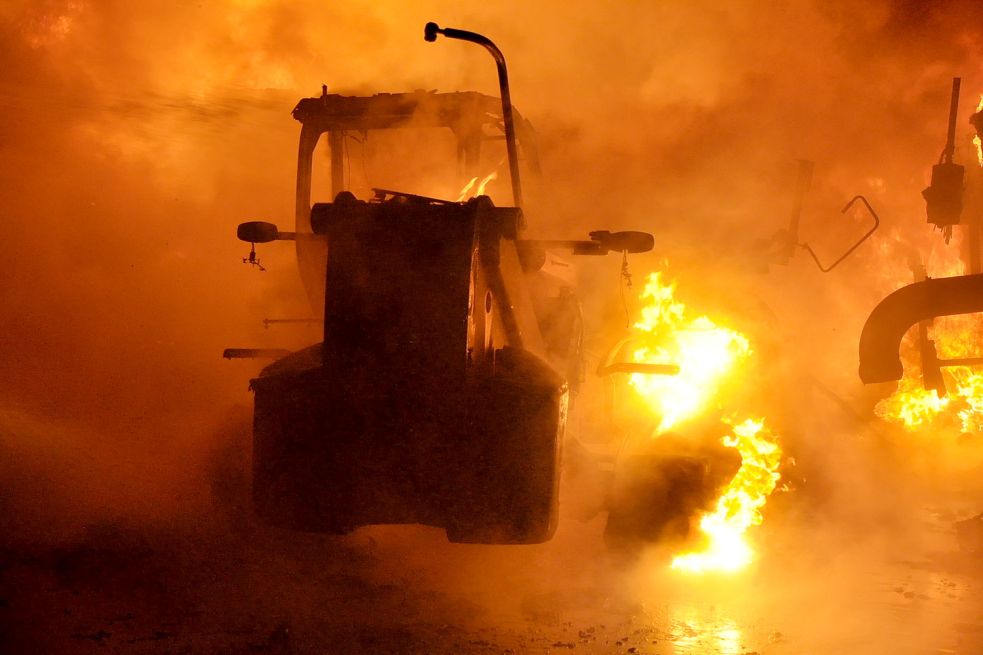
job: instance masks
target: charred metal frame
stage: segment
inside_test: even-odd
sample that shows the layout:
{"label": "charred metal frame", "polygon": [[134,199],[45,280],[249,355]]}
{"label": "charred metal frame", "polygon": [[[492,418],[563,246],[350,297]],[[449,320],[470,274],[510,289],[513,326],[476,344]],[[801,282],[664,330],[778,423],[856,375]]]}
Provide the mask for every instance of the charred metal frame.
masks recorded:
{"label": "charred metal frame", "polygon": [[[324,86],[319,97],[302,99],[293,110],[293,117],[302,124],[299,142],[295,200],[295,229],[298,234],[312,233],[311,221],[312,163],[315,149],[323,134],[327,134],[331,160],[331,174],[332,198],[346,189],[343,173],[345,132],[412,127],[450,128],[458,140],[458,152],[463,161],[465,175],[473,177],[478,174],[482,141],[494,138],[485,134],[484,128],[502,129],[499,115],[503,108],[498,98],[475,92],[438,93],[434,92],[384,93],[366,97],[329,94]],[[532,127],[516,110],[514,114],[514,126],[528,166],[533,173],[539,173],[539,157]],[[302,265],[300,270],[304,285],[315,307],[322,303],[323,281],[319,272],[321,266],[307,267]],[[317,261],[324,258],[325,244],[298,239],[296,245],[299,261]]]}
{"label": "charred metal frame", "polygon": [[[315,147],[323,134],[327,133],[331,159],[332,198],[345,189],[343,175],[343,143],[346,132],[396,128],[410,125],[422,127],[441,127],[451,129],[457,138],[459,152],[463,155],[465,175],[476,175],[479,162],[481,142],[489,138],[483,132],[484,127],[501,128],[498,117],[502,110],[499,99],[475,92],[438,93],[428,92],[381,94],[365,97],[329,94],[324,86],[320,97],[302,99],[293,110],[293,117],[302,124],[299,149],[296,195],[297,231],[310,231],[309,222],[312,160]],[[516,147],[516,136],[532,172],[539,171],[539,157],[531,125],[509,105],[509,118],[505,122],[505,130],[513,131],[512,147]]]}

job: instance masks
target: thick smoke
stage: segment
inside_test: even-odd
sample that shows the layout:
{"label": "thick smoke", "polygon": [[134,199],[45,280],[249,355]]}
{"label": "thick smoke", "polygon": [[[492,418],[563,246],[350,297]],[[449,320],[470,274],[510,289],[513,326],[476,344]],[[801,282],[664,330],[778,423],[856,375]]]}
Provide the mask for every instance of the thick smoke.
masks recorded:
{"label": "thick smoke", "polygon": [[[656,234],[656,252],[630,261],[637,280],[667,257],[687,301],[746,323],[756,339],[775,345],[775,365],[787,375],[771,396],[808,485],[797,499],[775,499],[776,513],[797,531],[767,526],[762,537],[799,550],[807,547],[813,527],[825,530],[817,548],[833,553],[851,539],[864,546],[828,561],[845,586],[866,552],[881,553],[890,542],[921,545],[898,501],[907,475],[922,474],[921,484],[942,477],[906,463],[919,452],[884,446],[869,418],[871,395],[856,380],[856,344],[866,313],[889,291],[909,281],[905,249],[937,250],[919,194],[944,141],[950,78],[964,78],[957,158],[972,168],[967,117],[983,89],[983,14],[977,2],[787,2],[592,3],[231,1],[215,3],[13,0],[0,8],[0,222],[4,235],[0,252],[0,456],[6,533],[23,539],[60,538],[96,521],[123,519],[149,525],[207,514],[222,499],[214,478],[248,448],[249,382],[259,365],[219,359],[224,346],[300,346],[317,336],[300,328],[262,328],[262,319],[309,315],[290,248],[273,244],[259,252],[267,273],[239,263],[249,248],[233,239],[236,223],[256,218],[291,225],[297,126],[288,113],[297,99],[328,90],[350,94],[427,89],[497,92],[493,64],[481,49],[458,42],[423,43],[422,26],[427,20],[486,33],[508,57],[514,102],[538,129],[544,177],[529,181],[531,230],[548,238],[581,238],[591,229],[642,229]],[[376,535],[381,560],[398,556],[425,570],[432,583],[535,618],[554,604],[611,603],[597,588],[622,585],[628,596],[651,600],[658,565],[642,563],[619,575],[595,562],[605,558],[595,524],[564,524],[557,544],[537,551],[451,549],[441,569],[426,557],[440,537],[382,529]],[[882,217],[882,230],[836,272],[822,276],[800,252],[788,267],[765,267],[760,244],[787,225],[798,158],[817,162],[800,234],[828,262],[865,230],[865,216],[837,213],[848,198],[863,193]],[[625,321],[618,288],[620,261],[585,262],[584,302],[589,339],[615,340]],[[802,585],[800,603],[833,593],[833,582]],[[788,564],[805,576],[820,555]],[[502,180],[490,188],[498,203],[509,201]]]}

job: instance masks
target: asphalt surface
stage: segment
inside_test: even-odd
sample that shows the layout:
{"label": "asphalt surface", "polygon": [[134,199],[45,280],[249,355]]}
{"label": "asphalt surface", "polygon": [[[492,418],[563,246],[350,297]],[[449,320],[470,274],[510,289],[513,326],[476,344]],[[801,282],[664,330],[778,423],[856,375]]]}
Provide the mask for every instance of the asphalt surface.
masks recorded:
{"label": "asphalt surface", "polygon": [[566,521],[553,543],[528,548],[449,545],[440,530],[412,526],[368,528],[343,538],[282,532],[261,527],[238,508],[168,525],[91,524],[75,539],[59,544],[7,544],[0,556],[0,644],[4,653],[545,653],[553,652],[697,654],[872,653],[983,653],[983,620],[980,590],[983,576],[973,557],[957,551],[948,513],[921,508],[919,538],[905,543],[875,540],[860,530],[828,538],[828,524],[811,534],[803,527],[760,534],[771,539],[751,571],[732,578],[694,578],[671,573],[654,553],[628,563],[606,554],[601,536],[602,516],[586,522]]}

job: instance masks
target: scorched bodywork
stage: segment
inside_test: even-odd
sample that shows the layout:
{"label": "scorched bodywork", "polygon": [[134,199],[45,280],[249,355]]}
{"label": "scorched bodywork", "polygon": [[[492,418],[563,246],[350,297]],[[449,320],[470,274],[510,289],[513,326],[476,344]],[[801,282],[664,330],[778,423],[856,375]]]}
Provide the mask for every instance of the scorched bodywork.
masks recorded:
{"label": "scorched bodywork", "polygon": [[256,392],[254,500],[261,517],[283,527],[342,533],[370,523],[423,523],[445,527],[452,541],[537,542],[550,538],[556,524],[560,446],[567,406],[567,382],[526,344],[540,340],[515,243],[518,209],[494,207],[484,196],[466,203],[445,203],[400,197],[368,204],[344,192],[334,202],[313,206],[312,229],[328,241],[323,342],[271,364],[251,385]]}

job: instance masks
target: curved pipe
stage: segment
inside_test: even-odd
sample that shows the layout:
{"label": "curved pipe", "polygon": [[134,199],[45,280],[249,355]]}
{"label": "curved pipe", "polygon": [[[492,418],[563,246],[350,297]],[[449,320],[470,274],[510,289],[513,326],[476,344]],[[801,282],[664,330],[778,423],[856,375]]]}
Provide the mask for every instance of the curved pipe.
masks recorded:
{"label": "curved pipe", "polygon": [[490,52],[496,61],[503,109],[503,118],[514,204],[517,208],[522,208],[522,197],[515,132],[505,57],[495,44],[485,36],[469,31],[452,28],[440,28],[435,22],[428,22],[425,26],[424,35],[425,41],[434,42],[438,34],[442,34],[448,38],[457,39],[472,42],[483,46]]}
{"label": "curved pipe", "polygon": [[983,312],[983,274],[978,274],[926,280],[908,285],[890,294],[877,305],[868,318],[861,333],[859,348],[859,376],[865,384],[898,380],[903,376],[903,366],[899,356],[900,343],[907,330],[920,321],[943,316]]}

